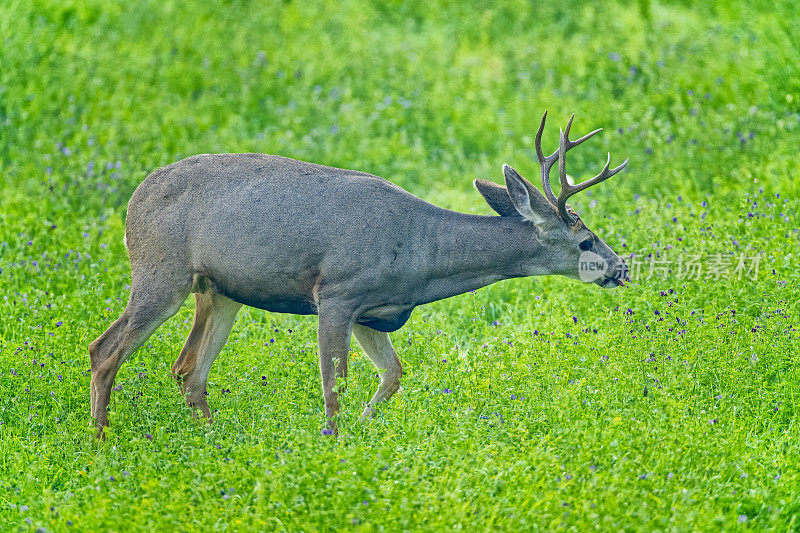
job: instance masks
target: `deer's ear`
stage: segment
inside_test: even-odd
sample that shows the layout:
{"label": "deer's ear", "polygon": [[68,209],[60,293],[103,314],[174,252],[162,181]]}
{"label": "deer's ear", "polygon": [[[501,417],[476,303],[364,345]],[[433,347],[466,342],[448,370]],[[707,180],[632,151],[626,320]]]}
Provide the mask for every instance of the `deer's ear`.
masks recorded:
{"label": "deer's ear", "polygon": [[555,209],[543,195],[527,180],[520,175],[511,167],[507,165],[503,165],[503,171],[509,198],[519,215],[539,226],[546,224],[555,214]]}
{"label": "deer's ear", "polygon": [[506,188],[503,186],[488,180],[482,179],[477,179],[473,182],[475,187],[491,208],[501,216],[509,217],[510,216],[520,216],[513,204]]}

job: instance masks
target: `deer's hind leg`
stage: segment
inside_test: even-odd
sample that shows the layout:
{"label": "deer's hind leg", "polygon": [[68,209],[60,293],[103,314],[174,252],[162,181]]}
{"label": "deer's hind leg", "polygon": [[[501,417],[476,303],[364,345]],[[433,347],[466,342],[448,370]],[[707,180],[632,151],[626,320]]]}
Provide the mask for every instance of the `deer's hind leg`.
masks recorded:
{"label": "deer's hind leg", "polygon": [[208,291],[207,293],[195,293],[196,307],[193,327],[179,356],[172,367],[172,372],[180,384],[182,392],[189,406],[196,410],[200,410],[205,418],[211,421],[211,414],[206,398],[207,379],[211,367],[228,338],[238,311],[242,305],[214,292]]}
{"label": "deer's hind leg", "polygon": [[319,305],[318,338],[319,358],[326,417],[329,429],[334,435],[337,431],[336,415],[339,411],[339,394],[347,374],[347,359],[349,354],[353,320],[349,311],[329,305]]}
{"label": "deer's hind leg", "polygon": [[361,415],[362,420],[374,415],[375,406],[379,403],[388,399],[399,389],[402,372],[402,365],[393,347],[388,333],[380,332],[363,325],[355,324],[353,328],[353,333],[357,341],[381,374],[381,382],[378,389]]}
{"label": "deer's hind leg", "polygon": [[150,337],[157,327],[177,312],[189,291],[188,283],[172,283],[165,277],[154,279],[143,279],[135,274],[128,303],[122,315],[99,337],[88,346],[91,363],[91,415],[98,430],[98,437],[103,437],[103,428],[109,424],[107,410],[114,380],[123,362]]}

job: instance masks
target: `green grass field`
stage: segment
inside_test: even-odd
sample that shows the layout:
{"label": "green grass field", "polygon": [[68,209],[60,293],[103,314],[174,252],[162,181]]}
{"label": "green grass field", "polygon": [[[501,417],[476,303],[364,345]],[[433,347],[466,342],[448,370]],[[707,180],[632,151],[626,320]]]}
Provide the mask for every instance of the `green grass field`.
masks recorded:
{"label": "green grass field", "polygon": [[[0,531],[492,530],[655,531],[800,530],[800,342],[799,338],[800,28],[796,2],[496,2],[284,2],[209,1],[189,7],[177,1],[11,0],[0,4]],[[544,149],[556,147],[558,129],[574,111],[576,135],[601,126],[606,131],[570,155],[570,172],[579,177],[598,173],[609,151],[615,164],[630,155],[627,171],[573,200],[585,222],[621,254],[635,252],[636,280],[612,292],[558,277],[516,279],[417,309],[406,327],[391,335],[405,368],[401,391],[364,426],[357,417],[379,383],[374,368],[354,342],[338,438],[320,436],[324,421],[313,318],[243,309],[209,379],[214,424],[193,420],[169,371],[191,327],[193,298],[127,361],[117,377],[107,443],[95,443],[90,425],[88,345],[120,314],[129,295],[130,271],[122,240],[126,203],[137,184],[153,169],[198,152],[265,152],[377,174],[440,206],[483,214],[491,212],[471,184],[477,176],[502,181],[501,164],[508,163],[530,178],[539,175],[532,140],[544,109],[550,109]]]}

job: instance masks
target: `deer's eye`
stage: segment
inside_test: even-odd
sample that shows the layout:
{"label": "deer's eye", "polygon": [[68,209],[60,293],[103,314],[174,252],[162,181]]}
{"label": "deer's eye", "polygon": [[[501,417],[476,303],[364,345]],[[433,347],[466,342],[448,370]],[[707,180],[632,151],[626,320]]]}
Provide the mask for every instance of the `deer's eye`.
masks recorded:
{"label": "deer's eye", "polygon": [[593,244],[593,243],[592,239],[588,239],[584,241],[582,241],[579,245],[580,249],[583,251],[587,251],[591,249]]}

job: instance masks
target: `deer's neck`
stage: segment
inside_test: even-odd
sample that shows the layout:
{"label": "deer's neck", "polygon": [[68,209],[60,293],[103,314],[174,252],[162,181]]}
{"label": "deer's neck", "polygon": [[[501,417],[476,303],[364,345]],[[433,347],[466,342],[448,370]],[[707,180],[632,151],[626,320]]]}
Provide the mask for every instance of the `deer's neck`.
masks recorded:
{"label": "deer's neck", "polygon": [[517,218],[468,215],[449,211],[435,226],[436,232],[429,241],[428,256],[431,260],[428,266],[427,283],[420,296],[427,303],[477,289],[500,280],[547,273],[544,267],[537,266],[538,250],[544,251],[539,243],[537,234],[529,223]]}

